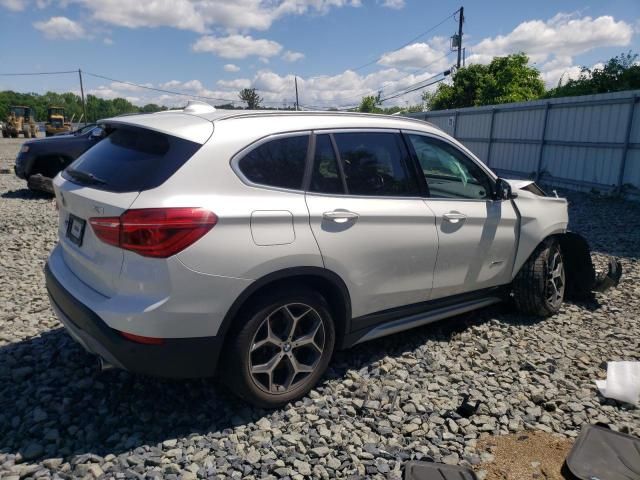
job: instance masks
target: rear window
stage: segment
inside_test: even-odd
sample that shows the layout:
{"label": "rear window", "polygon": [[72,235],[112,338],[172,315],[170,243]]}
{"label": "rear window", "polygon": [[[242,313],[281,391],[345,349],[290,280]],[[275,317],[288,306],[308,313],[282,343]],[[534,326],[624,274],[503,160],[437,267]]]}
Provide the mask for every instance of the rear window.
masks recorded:
{"label": "rear window", "polygon": [[149,190],[162,184],[178,170],[202,145],[162,133],[140,128],[122,127],[108,130],[108,136],[88,150],[69,166],[63,173],[64,178],[78,184],[89,185],[94,188],[115,192],[127,192]]}

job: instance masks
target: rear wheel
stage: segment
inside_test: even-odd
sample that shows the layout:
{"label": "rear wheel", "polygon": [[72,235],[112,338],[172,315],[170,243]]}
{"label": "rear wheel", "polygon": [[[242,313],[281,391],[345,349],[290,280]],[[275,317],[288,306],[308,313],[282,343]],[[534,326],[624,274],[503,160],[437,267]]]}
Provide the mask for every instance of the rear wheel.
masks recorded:
{"label": "rear wheel", "polygon": [[239,316],[248,319],[244,325],[229,335],[225,355],[225,364],[221,373],[222,378],[232,391],[247,401],[260,407],[273,408],[281,406],[306,394],[317,382],[324,372],[331,358],[335,342],[335,330],[328,305],[322,296],[308,289],[295,289],[259,299],[255,306]]}
{"label": "rear wheel", "polygon": [[517,275],[513,283],[513,297],[517,308],[523,313],[542,316],[549,316],[558,312],[564,299],[566,280],[563,258],[559,243],[554,239],[548,239],[538,246]]}

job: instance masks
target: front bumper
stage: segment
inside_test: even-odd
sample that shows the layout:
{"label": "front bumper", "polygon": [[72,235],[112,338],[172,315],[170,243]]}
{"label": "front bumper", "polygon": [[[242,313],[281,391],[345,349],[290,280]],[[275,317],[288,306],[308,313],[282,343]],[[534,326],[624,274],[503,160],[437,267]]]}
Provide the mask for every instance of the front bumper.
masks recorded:
{"label": "front bumper", "polygon": [[99,318],[97,314],[71,295],[52,273],[47,264],[45,270],[46,286],[53,309],[72,337],[77,341],[89,352],[97,355],[115,366],[135,373],[170,378],[193,378],[214,376],[222,344],[222,337],[168,338],[160,345],[147,345],[131,341],[123,337]]}
{"label": "front bumper", "polygon": [[16,176],[22,179],[26,179],[25,168],[24,169],[25,160],[19,157],[18,157],[15,162],[14,167],[14,171]]}

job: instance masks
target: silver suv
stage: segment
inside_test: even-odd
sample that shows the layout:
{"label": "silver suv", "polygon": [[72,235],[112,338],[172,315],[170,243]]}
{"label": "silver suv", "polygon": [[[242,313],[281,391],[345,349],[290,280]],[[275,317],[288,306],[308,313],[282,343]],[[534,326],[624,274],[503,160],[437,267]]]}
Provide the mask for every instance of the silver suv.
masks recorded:
{"label": "silver suv", "polygon": [[531,181],[502,181],[461,144],[430,124],[407,118],[347,113],[310,112],[218,111],[207,105],[192,103],[183,110],[114,118],[100,122],[108,135],[53,180],[59,213],[59,242],[49,257],[45,271],[52,307],[71,335],[88,351],[97,355],[104,366],[169,377],[198,377],[219,374],[233,391],[248,401],[267,408],[282,405],[305,394],[320,379],[335,350],[510,299],[526,314],[549,315],[557,312],[565,296],[584,294],[597,282],[585,240],[567,231],[567,201],[547,195]]}

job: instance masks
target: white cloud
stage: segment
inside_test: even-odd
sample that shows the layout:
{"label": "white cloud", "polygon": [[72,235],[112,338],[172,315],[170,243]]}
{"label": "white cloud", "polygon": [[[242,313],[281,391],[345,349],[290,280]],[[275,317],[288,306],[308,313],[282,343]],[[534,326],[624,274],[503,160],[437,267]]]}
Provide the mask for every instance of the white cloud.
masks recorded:
{"label": "white cloud", "polygon": [[35,22],[33,25],[38,30],[42,32],[47,39],[56,39],[73,40],[87,37],[87,35],[84,28],[78,23],[64,16],[55,16],[46,21]]}
{"label": "white cloud", "polygon": [[240,67],[234,64],[225,64],[223,68],[224,68],[225,71],[230,72],[236,72],[240,71]]}
{"label": "white cloud", "polygon": [[467,59],[471,62],[486,63],[497,55],[505,55],[523,50],[535,62],[545,62],[551,55],[566,56],[572,56],[584,53],[593,49],[608,46],[625,46],[630,44],[633,33],[633,29],[631,25],[621,20],[617,22],[612,16],[604,16],[593,18],[588,16],[579,18],[572,14],[564,14],[560,13],[545,22],[541,20],[532,20],[521,23],[509,34],[484,39],[472,47],[472,55]]}
{"label": "white cloud", "polygon": [[238,90],[251,87],[251,80],[244,78],[241,78],[233,80],[219,80],[215,83],[222,88],[234,89]]}
{"label": "white cloud", "polygon": [[301,52],[297,52],[289,50],[287,50],[282,56],[283,59],[288,62],[295,62],[304,58],[305,58],[305,55]]}
{"label": "white cloud", "polygon": [[531,62],[536,64],[547,87],[555,87],[560,79],[564,82],[571,78],[577,78],[581,68],[575,64],[573,57],[597,48],[629,45],[633,35],[633,27],[624,21],[616,21],[612,16],[602,16],[594,18],[588,16],[580,17],[575,14],[559,13],[547,21],[535,20],[523,22],[508,34],[484,39],[470,47],[471,53],[467,58],[467,63],[489,63],[494,56],[502,56],[521,51],[528,55]]}
{"label": "white cloud", "polygon": [[196,5],[188,0],[157,0],[145,2],[126,0],[77,0],[92,13],[92,18],[105,23],[129,28],[169,26],[175,28],[200,32],[206,32],[206,22],[201,13],[196,10]]}
{"label": "white cloud", "polygon": [[382,2],[382,6],[387,8],[396,9],[401,9],[405,7],[405,0],[385,0]]}
{"label": "white cloud", "polygon": [[[232,31],[251,29],[260,30],[268,30],[273,22],[287,15],[301,15],[313,12],[324,15],[332,8],[361,5],[360,0],[236,0],[232,2],[225,0],[156,0],[143,2],[128,0],[71,0],[82,4],[91,14],[93,19],[114,25],[131,28],[164,26],[204,33],[208,32],[214,27],[220,27]],[[0,0],[9,3],[15,3],[20,0]]]}
{"label": "white cloud", "polygon": [[25,9],[28,5],[28,2],[27,2],[23,0],[0,0],[0,6],[1,6],[11,11],[21,11]]}
{"label": "white cloud", "polygon": [[209,35],[199,38],[192,46],[192,50],[196,52],[209,52],[224,58],[242,59],[251,56],[270,57],[279,54],[282,49],[282,45],[274,41],[263,39],[255,39],[248,35],[241,35],[236,34],[225,37],[217,37]]}
{"label": "white cloud", "polygon": [[564,84],[570,79],[578,78],[581,70],[580,66],[573,65],[573,59],[569,56],[556,56],[556,57],[540,66],[541,76],[543,80],[548,87],[556,87],[561,78]]}
{"label": "white cloud", "polygon": [[383,54],[380,58],[377,63],[381,65],[402,68],[430,68],[434,70],[441,70],[446,68],[450,63],[447,59],[448,49],[448,45],[443,46],[443,42],[439,37],[430,40],[429,43],[415,43],[404,47],[396,51]]}
{"label": "white cloud", "polygon": [[113,41],[110,37],[106,37],[103,39],[103,43],[108,46],[113,45],[114,42]]}
{"label": "white cloud", "polygon": [[[298,76],[298,86],[301,105],[325,107],[341,107],[357,105],[365,94],[375,94],[380,86],[384,86],[383,95],[399,90],[429,77],[435,72],[412,74],[391,67],[366,75],[362,75],[349,70],[336,75],[305,78]],[[242,88],[255,87],[264,99],[264,105],[273,107],[293,104],[295,99],[294,74],[281,75],[270,70],[260,70],[251,78],[241,78],[217,81],[214,88],[209,88],[197,79],[186,81],[172,80],[154,85],[156,88],[216,99],[207,101],[215,105],[232,102],[238,105],[243,105],[238,96],[238,91]],[[137,98],[136,104],[156,103],[171,107],[182,106],[188,101],[186,97],[168,94],[163,94],[141,89],[126,84],[110,83],[94,89],[88,93],[104,98]],[[385,105],[404,105],[406,100],[413,104],[419,103],[420,91],[385,103]]]}

